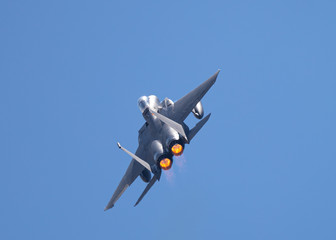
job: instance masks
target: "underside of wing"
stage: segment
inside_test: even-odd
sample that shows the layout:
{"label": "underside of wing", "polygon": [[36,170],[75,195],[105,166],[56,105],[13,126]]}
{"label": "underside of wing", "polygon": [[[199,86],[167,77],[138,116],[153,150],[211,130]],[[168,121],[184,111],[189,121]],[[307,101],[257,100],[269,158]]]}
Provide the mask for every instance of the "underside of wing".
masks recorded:
{"label": "underside of wing", "polygon": [[180,99],[174,103],[174,111],[172,119],[177,122],[183,122],[187,117],[196,105],[203,97],[215,82],[219,73],[219,69],[215,74],[196,88]]}
{"label": "underside of wing", "polygon": [[[134,181],[141,173],[145,168],[135,160],[133,158],[130,164],[118,186],[109,202],[105,208],[105,211],[113,207],[116,202],[124,192]],[[142,148],[138,147],[137,151],[136,151],[135,155],[141,158],[145,158],[146,156],[146,151]]]}

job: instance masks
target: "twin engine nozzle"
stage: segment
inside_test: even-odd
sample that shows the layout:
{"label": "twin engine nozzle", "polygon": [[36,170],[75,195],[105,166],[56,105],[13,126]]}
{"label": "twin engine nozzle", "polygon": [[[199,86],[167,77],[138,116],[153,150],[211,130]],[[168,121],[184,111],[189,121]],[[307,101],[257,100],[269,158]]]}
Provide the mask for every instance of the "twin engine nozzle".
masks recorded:
{"label": "twin engine nozzle", "polygon": [[[172,166],[173,160],[172,156],[180,156],[183,154],[184,148],[184,144],[182,141],[178,140],[174,140],[169,144],[169,148],[170,154],[164,155],[161,156],[163,157],[160,157],[159,161],[158,161],[161,168],[161,169],[165,170],[169,170]],[[169,155],[171,156],[168,156]]]}
{"label": "twin engine nozzle", "polygon": [[184,144],[178,141],[174,141],[170,144],[169,148],[171,152],[171,156],[163,155],[159,159],[159,163],[160,167],[164,170],[169,170],[172,166],[173,161],[172,156],[181,156],[183,153],[184,148]]}
{"label": "twin engine nozzle", "polygon": [[178,156],[182,155],[184,148],[184,144],[182,140],[174,140],[169,143],[168,148],[169,153],[164,153],[162,144],[158,141],[157,140],[152,143],[153,155],[154,159],[158,164],[160,168],[164,170],[168,170],[172,167],[173,161],[173,156]]}

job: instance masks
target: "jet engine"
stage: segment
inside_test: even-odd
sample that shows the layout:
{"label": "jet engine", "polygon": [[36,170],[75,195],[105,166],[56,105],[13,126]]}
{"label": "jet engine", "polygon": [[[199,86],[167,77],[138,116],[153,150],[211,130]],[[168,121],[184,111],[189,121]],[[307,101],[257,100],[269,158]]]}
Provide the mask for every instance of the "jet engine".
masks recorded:
{"label": "jet engine", "polygon": [[184,146],[185,146],[183,141],[179,139],[180,140],[175,140],[171,141],[170,145],[169,143],[169,148],[171,152],[174,156],[180,156],[182,155],[184,150]]}
{"label": "jet engine", "polygon": [[165,170],[169,170],[172,166],[173,162],[172,155],[169,153],[164,152],[163,147],[160,141],[156,140],[154,140],[151,145],[152,152],[154,160],[160,167],[161,169]]}
{"label": "jet engine", "polygon": [[173,162],[172,158],[164,157],[159,161],[159,164],[161,168],[161,169],[165,170],[169,170],[172,166]]}
{"label": "jet engine", "polygon": [[163,128],[162,132],[166,133],[165,134],[164,137],[166,139],[165,146],[168,152],[175,156],[179,156],[182,155],[184,148],[184,142],[180,137],[180,136],[177,131],[176,131],[167,125],[164,125]]}
{"label": "jet engine", "polygon": [[180,136],[177,131],[176,131],[167,125],[164,125],[163,128],[163,132],[165,133],[164,138],[166,139],[165,146],[168,152],[175,156],[179,156],[182,155],[184,148],[184,142],[180,137]]}
{"label": "jet engine", "polygon": [[198,102],[194,109],[192,111],[194,115],[197,119],[202,119],[204,115],[204,112],[203,107],[201,102],[202,101]]}

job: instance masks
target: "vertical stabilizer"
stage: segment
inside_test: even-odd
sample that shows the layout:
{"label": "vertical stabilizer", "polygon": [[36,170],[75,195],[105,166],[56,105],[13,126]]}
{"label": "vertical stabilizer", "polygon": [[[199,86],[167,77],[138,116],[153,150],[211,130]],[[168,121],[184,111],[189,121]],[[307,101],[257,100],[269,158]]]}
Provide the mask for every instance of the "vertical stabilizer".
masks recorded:
{"label": "vertical stabilizer", "polygon": [[203,127],[210,117],[211,113],[207,115],[207,116],[197,123],[195,127],[190,130],[188,135],[189,143],[193,138],[196,134],[197,134],[199,130]]}
{"label": "vertical stabilizer", "polygon": [[143,198],[150,189],[154,184],[155,183],[157,179],[156,175],[154,175],[150,182],[148,184],[143,192],[139,198],[134,206],[135,207]]}

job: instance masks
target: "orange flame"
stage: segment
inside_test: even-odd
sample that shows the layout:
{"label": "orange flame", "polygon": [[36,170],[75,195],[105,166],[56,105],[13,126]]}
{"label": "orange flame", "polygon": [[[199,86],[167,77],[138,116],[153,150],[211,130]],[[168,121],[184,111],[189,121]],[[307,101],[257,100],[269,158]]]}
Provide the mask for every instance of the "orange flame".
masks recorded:
{"label": "orange flame", "polygon": [[173,145],[171,149],[171,150],[173,154],[173,155],[178,156],[182,155],[183,151],[183,149],[182,145],[177,143],[178,144]]}
{"label": "orange flame", "polygon": [[160,167],[164,170],[168,170],[170,169],[172,165],[172,161],[168,158],[165,158],[161,160],[160,163]]}

